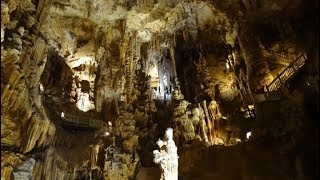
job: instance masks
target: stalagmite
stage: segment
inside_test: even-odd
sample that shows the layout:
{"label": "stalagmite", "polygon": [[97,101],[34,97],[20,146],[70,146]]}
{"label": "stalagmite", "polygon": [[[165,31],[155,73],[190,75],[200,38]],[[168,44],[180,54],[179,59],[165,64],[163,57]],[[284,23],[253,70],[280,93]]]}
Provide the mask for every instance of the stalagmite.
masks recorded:
{"label": "stalagmite", "polygon": [[[313,100],[318,91],[317,68],[311,67],[318,59],[313,50],[318,46],[314,44],[313,14],[307,10],[312,7],[311,2],[296,0],[289,3],[285,2],[248,0],[233,1],[131,0],[61,0],[57,1],[43,0],[2,0],[1,9],[1,179],[66,180],[72,179],[141,180],[158,179],[157,174],[146,172],[153,177],[138,178],[137,174],[146,169],[159,170],[153,162],[160,166],[163,180],[192,179],[230,179],[234,177],[245,176],[241,179],[261,179],[263,174],[252,172],[262,168],[237,168],[249,163],[243,161],[249,153],[253,164],[258,165],[255,161],[286,159],[281,153],[288,153],[298,157],[296,171],[288,176],[302,178],[309,175],[306,171],[305,162],[309,162],[302,153],[296,155],[291,151],[299,147],[306,137],[305,150],[313,144],[312,127],[305,123],[311,122],[316,104]],[[297,51],[307,51],[308,58],[311,62],[299,71],[294,71],[294,77],[286,82],[292,93],[297,88],[300,95],[283,93],[282,99],[265,103],[255,102],[255,123],[245,117],[244,112],[247,105],[251,105],[271,76],[279,73],[294,60]],[[233,148],[209,146],[216,144],[236,145],[248,130],[252,133],[252,141]],[[275,163],[265,164],[272,172],[266,174],[279,179],[289,179],[278,175],[288,175],[272,169]],[[260,134],[266,136],[273,135],[272,140],[257,144],[253,142],[260,138]],[[292,161],[280,161],[281,169],[294,169]],[[266,146],[261,157],[255,145]],[[164,139],[154,143],[170,125],[165,134]],[[220,167],[232,167],[232,173],[228,173]],[[178,177],[178,147],[179,151],[179,173]],[[107,154],[103,154],[102,149],[107,149]],[[225,113],[224,118],[219,111]],[[233,160],[239,160],[240,165]]]}
{"label": "stalagmite", "polygon": [[217,129],[219,132],[218,125],[219,124],[215,125],[214,119],[215,121],[216,119],[212,112],[210,108],[208,110],[209,115],[212,125],[213,132],[213,136],[216,137],[217,135],[215,131],[216,131],[215,127],[216,125],[217,127]]}
{"label": "stalagmite", "polygon": [[[213,126],[213,127],[214,132],[216,128],[218,132],[219,130],[219,119],[221,118],[221,114],[219,110],[217,102],[213,100],[209,105],[208,109],[209,113],[209,115],[211,115]],[[215,126],[214,121],[215,119],[217,122],[217,123]],[[216,136],[218,134],[215,134],[215,138]]]}
{"label": "stalagmite", "polygon": [[[205,120],[203,117],[200,121],[201,126],[201,130],[203,134],[204,139],[206,144],[209,142],[206,131],[206,126],[207,128]],[[202,112],[202,114],[204,110],[203,109],[200,104],[199,102],[198,105],[199,108]]]}
{"label": "stalagmite", "polygon": [[154,157],[153,161],[158,164],[160,164],[161,173],[161,177],[160,180],[178,180],[178,161],[177,148],[172,138],[173,138],[173,130],[172,128],[168,128],[165,133],[165,140],[163,141],[159,139],[157,142],[158,147],[159,145],[160,150],[154,150],[153,153]]}
{"label": "stalagmite", "polygon": [[98,166],[97,167],[98,157],[100,145],[94,145],[96,146],[92,146],[91,153],[90,152],[91,162],[91,169],[96,169]]}
{"label": "stalagmite", "polygon": [[209,131],[209,139],[210,143],[214,142],[212,140],[212,131],[214,135],[214,133],[212,129],[211,119],[209,115],[208,110],[206,103],[206,100],[204,100],[203,103],[204,110],[207,121],[207,123]]}

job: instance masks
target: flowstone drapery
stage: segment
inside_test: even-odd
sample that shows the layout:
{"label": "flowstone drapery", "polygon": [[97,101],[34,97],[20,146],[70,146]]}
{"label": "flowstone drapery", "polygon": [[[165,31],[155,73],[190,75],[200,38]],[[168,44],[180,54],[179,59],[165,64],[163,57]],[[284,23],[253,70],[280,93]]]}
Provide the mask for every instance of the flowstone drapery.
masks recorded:
{"label": "flowstone drapery", "polygon": [[178,180],[178,161],[177,148],[174,141],[173,140],[173,130],[172,128],[168,128],[165,133],[165,140],[163,141],[159,139],[157,142],[158,147],[159,145],[160,150],[155,150],[153,151],[154,157],[154,162],[158,164],[160,164],[161,172],[161,176],[160,180]]}

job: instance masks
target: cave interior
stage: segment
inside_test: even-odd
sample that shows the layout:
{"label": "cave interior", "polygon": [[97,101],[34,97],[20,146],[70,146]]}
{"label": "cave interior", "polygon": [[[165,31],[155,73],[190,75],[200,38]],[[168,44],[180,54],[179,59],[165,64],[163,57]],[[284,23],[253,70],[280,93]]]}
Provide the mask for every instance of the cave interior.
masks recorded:
{"label": "cave interior", "polygon": [[[318,179],[319,128],[318,124],[319,106],[319,51],[318,14],[319,2],[314,0],[95,0],[1,0],[1,179],[31,180],[159,180],[210,180],[214,179],[225,180],[309,180]],[[178,165],[177,178],[167,178],[161,165],[155,161],[155,150],[159,149],[159,139],[166,139],[165,135],[167,128],[172,128],[174,143],[177,149]]]}

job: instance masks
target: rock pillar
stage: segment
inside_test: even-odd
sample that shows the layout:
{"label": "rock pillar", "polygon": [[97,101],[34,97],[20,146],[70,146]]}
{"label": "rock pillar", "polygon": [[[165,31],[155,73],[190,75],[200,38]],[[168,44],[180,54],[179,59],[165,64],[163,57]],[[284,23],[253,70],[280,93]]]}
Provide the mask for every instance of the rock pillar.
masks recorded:
{"label": "rock pillar", "polygon": [[178,161],[177,148],[174,141],[173,140],[173,130],[172,128],[168,128],[165,133],[165,140],[163,141],[159,139],[157,142],[158,147],[159,145],[160,150],[155,150],[153,151],[154,157],[154,162],[160,165],[161,171],[161,176],[160,180],[178,180]]}

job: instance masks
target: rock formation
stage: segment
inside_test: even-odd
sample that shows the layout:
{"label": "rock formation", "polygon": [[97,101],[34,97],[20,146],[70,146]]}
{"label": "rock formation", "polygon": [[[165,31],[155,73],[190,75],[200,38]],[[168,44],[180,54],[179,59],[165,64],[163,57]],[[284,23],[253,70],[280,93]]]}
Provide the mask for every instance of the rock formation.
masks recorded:
{"label": "rock formation", "polygon": [[173,130],[170,128],[168,128],[165,133],[165,140],[163,141],[159,139],[157,142],[158,147],[159,145],[160,150],[155,150],[153,151],[154,157],[154,162],[160,165],[161,173],[161,180],[177,180],[178,178],[178,161],[177,148],[172,138],[173,138]]}
{"label": "rock formation", "polygon": [[[193,179],[197,175],[202,179],[219,179],[221,174],[229,174],[225,178],[266,179],[259,169],[265,169],[266,173],[282,179],[313,178],[314,155],[316,150],[316,128],[314,124],[319,107],[315,97],[319,94],[319,63],[316,21],[317,3],[313,0],[266,0],[262,1],[246,0],[207,1],[199,0],[64,0],[1,0],[1,179],[134,179],[138,174],[149,179],[148,175],[158,173],[152,151],[157,148],[157,140],[162,137],[168,127],[172,127],[173,135],[164,140],[169,154],[175,142],[180,159],[171,159],[179,170],[181,179]],[[235,171],[235,175],[224,171],[229,166]],[[212,164],[216,165],[213,174],[209,173]],[[249,131],[252,135],[248,141],[245,136]],[[278,89],[268,89],[273,83]],[[259,162],[266,162],[267,169]],[[172,175],[164,174],[163,178]]]}

